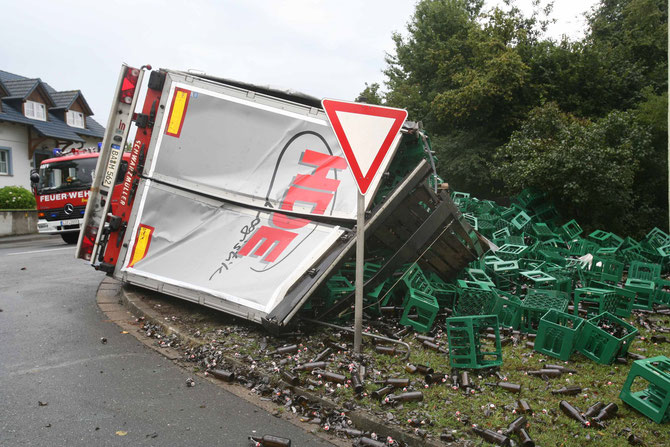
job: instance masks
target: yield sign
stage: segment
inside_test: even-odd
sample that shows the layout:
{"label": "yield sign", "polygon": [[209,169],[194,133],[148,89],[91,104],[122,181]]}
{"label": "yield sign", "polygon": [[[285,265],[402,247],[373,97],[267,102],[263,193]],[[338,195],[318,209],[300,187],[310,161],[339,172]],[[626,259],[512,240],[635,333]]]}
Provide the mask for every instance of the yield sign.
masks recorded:
{"label": "yield sign", "polygon": [[400,109],[351,102],[323,99],[322,104],[358,186],[360,193],[365,195],[371,182],[385,158],[390,148],[407,116],[407,111]]}

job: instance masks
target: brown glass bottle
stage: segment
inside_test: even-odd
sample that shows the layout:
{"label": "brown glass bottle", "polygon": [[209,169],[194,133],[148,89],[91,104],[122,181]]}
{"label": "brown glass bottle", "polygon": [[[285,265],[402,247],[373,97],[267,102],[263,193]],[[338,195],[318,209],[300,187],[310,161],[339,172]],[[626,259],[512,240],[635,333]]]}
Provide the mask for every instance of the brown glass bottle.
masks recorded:
{"label": "brown glass bottle", "polygon": [[558,377],[562,374],[560,370],[554,369],[539,369],[541,370],[532,371],[528,371],[527,374],[530,375],[539,377],[543,376],[552,377]]}
{"label": "brown glass bottle", "polygon": [[262,447],[291,447],[291,440],[289,439],[279,437],[270,435],[266,435],[262,437],[249,437],[249,439],[255,442]]}
{"label": "brown glass bottle", "polygon": [[525,429],[521,428],[518,432],[520,444],[523,447],[535,447],[535,444]]}
{"label": "brown glass bottle", "polygon": [[392,395],[388,396],[389,401],[394,403],[401,402],[408,402],[423,401],[423,393],[420,391],[412,391],[414,392],[409,392],[396,395]]}
{"label": "brown glass bottle", "polygon": [[300,384],[300,380],[298,376],[297,375],[287,371],[282,371],[281,376],[283,380],[293,386],[297,386]]}
{"label": "brown glass bottle", "polygon": [[526,400],[521,399],[517,401],[517,411],[526,414],[532,413],[532,409]]}
{"label": "brown glass bottle", "polygon": [[235,373],[231,371],[228,371],[220,369],[213,369],[215,370],[210,370],[208,373],[214,377],[220,380],[226,381],[227,382],[231,382],[235,380]]}
{"label": "brown glass bottle", "polygon": [[563,373],[569,373],[576,374],[578,370],[568,368],[562,365],[549,364],[545,364],[543,369],[556,369],[562,372]]}
{"label": "brown glass bottle", "polygon": [[473,432],[487,441],[498,445],[505,446],[510,446],[510,438],[504,435],[498,433],[494,431],[486,429],[482,429],[478,427],[473,427],[472,430]]}
{"label": "brown glass bottle", "polygon": [[584,414],[585,417],[590,418],[595,417],[605,405],[603,402],[598,401],[587,409]]}
{"label": "brown glass bottle", "polygon": [[311,371],[315,369],[322,369],[328,366],[327,362],[322,361],[318,361],[316,362],[311,362],[305,363],[298,365],[294,368],[294,370],[299,371]]}
{"label": "brown glass bottle", "polygon": [[412,374],[417,372],[418,370],[418,369],[415,365],[411,364],[408,363],[405,367],[405,371],[408,373]]}
{"label": "brown glass bottle", "polygon": [[564,414],[570,418],[579,422],[585,426],[589,425],[587,421],[576,408],[566,401],[562,400],[559,404],[559,407]]}
{"label": "brown glass bottle", "polygon": [[351,376],[351,384],[353,389],[356,394],[360,394],[364,389],[363,383],[361,381],[357,371],[355,371]]}
{"label": "brown glass bottle", "polygon": [[613,418],[617,414],[618,410],[618,406],[614,403],[610,403],[603,407],[600,411],[597,416],[592,419],[599,423],[605,420]]}
{"label": "brown glass bottle", "polygon": [[388,385],[372,392],[371,396],[376,399],[381,399],[392,392],[395,388],[392,386]]}
{"label": "brown glass bottle", "polygon": [[503,431],[504,436],[505,435],[510,435],[510,434],[518,432],[518,431],[526,426],[527,422],[526,418],[524,416],[520,416],[513,421],[508,425],[507,429]]}
{"label": "brown glass bottle", "polygon": [[380,442],[367,437],[362,437],[358,440],[358,444],[359,446],[372,447],[386,447],[387,444],[385,443]]}
{"label": "brown glass bottle", "polygon": [[395,355],[396,353],[396,348],[394,347],[379,345],[380,346],[375,346],[375,351],[378,353],[389,355]]}
{"label": "brown glass bottle", "polygon": [[557,390],[552,390],[551,393],[555,395],[569,395],[571,396],[576,395],[582,392],[582,388],[578,386],[571,386],[565,387],[565,386]]}
{"label": "brown glass bottle", "polygon": [[460,376],[460,384],[461,388],[466,388],[470,387],[471,384],[469,379],[469,375],[467,371],[461,371]]}
{"label": "brown glass bottle", "polygon": [[321,351],[313,360],[312,358],[312,363],[322,361],[329,356],[332,351],[332,348],[328,347]]}
{"label": "brown glass bottle", "polygon": [[505,382],[499,382],[495,383],[485,383],[485,385],[494,386],[496,386],[507,391],[513,392],[516,393],[520,393],[521,389],[521,385]]}
{"label": "brown glass bottle", "polygon": [[272,356],[273,355],[281,355],[291,353],[298,351],[298,345],[293,344],[295,345],[290,345],[281,347],[274,351],[268,354],[268,355]]}
{"label": "brown glass bottle", "polygon": [[418,364],[420,365],[416,365],[416,367],[419,373],[422,374],[432,374],[434,373],[434,369],[426,365],[424,365]]}
{"label": "brown glass bottle", "polygon": [[322,379],[327,381],[334,382],[342,384],[346,382],[346,378],[344,375],[323,370],[314,370],[314,373],[320,375]]}
{"label": "brown glass bottle", "polygon": [[410,380],[409,378],[386,378],[382,383],[386,385],[390,385],[396,388],[403,388],[409,386]]}
{"label": "brown glass bottle", "polygon": [[416,335],[416,339],[423,342],[423,341],[427,341],[435,344],[436,340],[434,337],[425,336],[421,335]]}

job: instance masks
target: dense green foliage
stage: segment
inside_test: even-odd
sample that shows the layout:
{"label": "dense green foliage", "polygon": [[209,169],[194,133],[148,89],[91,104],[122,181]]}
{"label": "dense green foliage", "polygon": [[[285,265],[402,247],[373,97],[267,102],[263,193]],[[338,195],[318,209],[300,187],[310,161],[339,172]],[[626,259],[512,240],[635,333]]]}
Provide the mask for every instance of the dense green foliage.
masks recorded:
{"label": "dense green foliage", "polygon": [[530,185],[546,190],[564,212],[589,228],[598,227],[633,235],[652,227],[667,227],[667,0],[602,0],[589,15],[585,39],[556,41],[545,37],[544,31],[551,18],[551,6],[527,16],[512,4],[484,11],[482,0],[421,0],[403,35],[395,33],[395,53],[387,56],[385,95],[377,84],[367,85],[358,99],[406,108],[412,120],[421,120],[432,137],[438,156],[440,173],[453,187],[485,197],[513,194]]}
{"label": "dense green foliage", "polygon": [[0,210],[32,209],[34,209],[36,205],[35,199],[32,193],[23,187],[17,186],[9,186],[0,188]]}

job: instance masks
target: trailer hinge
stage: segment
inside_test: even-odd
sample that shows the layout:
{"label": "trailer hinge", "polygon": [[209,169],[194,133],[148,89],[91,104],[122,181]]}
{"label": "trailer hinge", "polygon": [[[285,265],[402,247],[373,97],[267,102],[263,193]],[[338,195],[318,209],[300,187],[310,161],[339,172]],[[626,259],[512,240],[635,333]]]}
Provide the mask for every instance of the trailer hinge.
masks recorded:
{"label": "trailer hinge", "polygon": [[95,266],[95,269],[98,270],[105,272],[108,276],[112,276],[115,266],[112,264],[102,262],[104,263],[99,264]]}
{"label": "trailer hinge", "polygon": [[149,116],[145,114],[136,114],[135,119],[136,126],[139,128],[145,128],[148,126],[149,122]]}
{"label": "trailer hinge", "polygon": [[117,236],[116,246],[119,247],[121,244],[127,228],[127,223],[123,222],[120,226]]}
{"label": "trailer hinge", "polygon": [[122,218],[120,216],[116,216],[111,214],[108,214],[109,222],[109,228],[110,232],[117,231],[120,227],[122,222]]}
{"label": "trailer hinge", "polygon": [[137,189],[139,184],[139,179],[135,178],[137,179],[134,179],[132,184],[131,189],[129,193],[129,201],[132,202]]}
{"label": "trailer hinge", "polygon": [[148,88],[155,90],[159,90],[159,91],[163,89],[166,73],[161,71],[152,71],[150,74],[148,84]]}

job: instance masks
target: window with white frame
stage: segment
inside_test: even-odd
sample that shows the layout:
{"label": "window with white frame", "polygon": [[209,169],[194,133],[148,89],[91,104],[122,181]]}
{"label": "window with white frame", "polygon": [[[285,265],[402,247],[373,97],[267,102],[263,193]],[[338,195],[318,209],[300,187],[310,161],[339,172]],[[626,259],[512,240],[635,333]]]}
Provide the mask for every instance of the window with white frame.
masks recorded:
{"label": "window with white frame", "polygon": [[33,101],[27,100],[24,107],[26,117],[39,120],[46,121],[46,108],[44,104]]}
{"label": "window with white frame", "polygon": [[0,175],[12,175],[11,157],[11,150],[7,148],[0,148]]}
{"label": "window with white frame", "polygon": [[66,118],[67,123],[69,126],[81,128],[85,128],[85,120],[84,116],[82,112],[75,111],[69,110],[71,111],[67,111]]}

